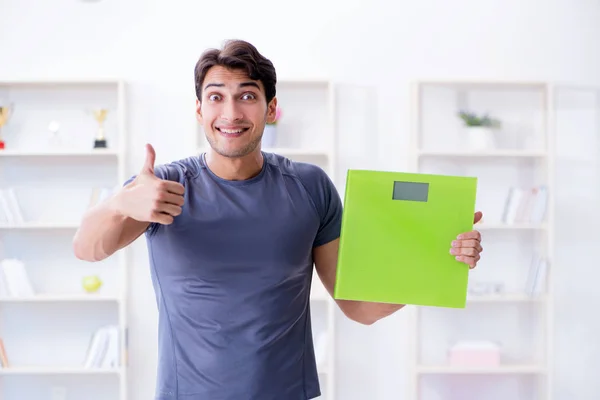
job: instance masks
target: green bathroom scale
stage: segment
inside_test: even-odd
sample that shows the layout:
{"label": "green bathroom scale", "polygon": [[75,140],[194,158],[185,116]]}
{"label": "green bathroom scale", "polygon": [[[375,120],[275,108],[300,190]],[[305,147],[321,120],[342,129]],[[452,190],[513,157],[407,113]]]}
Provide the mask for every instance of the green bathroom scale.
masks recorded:
{"label": "green bathroom scale", "polygon": [[477,184],[477,178],[457,176],[362,170],[348,170],[345,192],[336,281],[334,292],[334,299],[455,308],[465,308],[466,302],[469,267],[450,254],[451,243],[459,234],[473,230]]}

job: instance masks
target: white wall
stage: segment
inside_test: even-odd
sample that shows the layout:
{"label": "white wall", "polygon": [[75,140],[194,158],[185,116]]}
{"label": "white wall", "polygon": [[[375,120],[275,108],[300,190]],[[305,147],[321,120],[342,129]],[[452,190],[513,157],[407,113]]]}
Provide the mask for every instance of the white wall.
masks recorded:
{"label": "white wall", "polygon": [[[348,84],[368,87],[364,108],[367,130],[346,127],[341,137],[346,143],[345,162],[353,167],[404,168],[408,125],[408,84],[412,78],[470,78],[559,80],[600,83],[600,47],[596,44],[600,33],[600,4],[592,0],[516,0],[456,1],[431,0],[392,2],[382,0],[304,1],[284,12],[283,2],[270,0],[217,2],[172,0],[135,0],[69,1],[0,0],[0,79],[117,76],[130,81],[132,174],[142,165],[144,141],[154,143],[161,161],[193,152],[193,66],[203,48],[219,45],[223,39],[235,37],[249,40],[274,61],[281,77],[325,76]],[[401,314],[368,328],[340,320],[338,327],[338,399],[400,399],[406,380],[404,318]],[[558,324],[556,399],[593,399],[600,389],[595,373],[600,367],[600,352],[595,344],[590,353],[585,347],[597,340],[600,325],[586,314],[588,308],[595,310],[599,297],[590,291],[577,291],[582,279],[590,282],[599,278],[597,270],[577,267],[578,274],[563,273],[558,284]],[[156,315],[143,244],[138,241],[132,270],[130,343],[132,400],[150,399],[154,388]],[[361,146],[374,151],[358,156],[349,150]]]}

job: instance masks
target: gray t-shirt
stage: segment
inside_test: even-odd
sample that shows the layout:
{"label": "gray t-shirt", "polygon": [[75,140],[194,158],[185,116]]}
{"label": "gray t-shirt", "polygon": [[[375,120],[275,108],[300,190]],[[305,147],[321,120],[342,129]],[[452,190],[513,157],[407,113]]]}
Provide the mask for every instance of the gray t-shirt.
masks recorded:
{"label": "gray t-shirt", "polygon": [[159,350],[156,400],[307,400],[321,395],[314,353],[309,300],[313,268],[312,249],[340,237],[342,209],[341,200],[331,180],[320,167],[306,163],[294,162],[282,156],[263,152],[265,163],[259,175],[246,181],[230,181],[219,178],[207,168],[203,155],[191,157],[154,168],[159,178],[180,182],[185,188],[185,203],[182,214],[170,225],[151,224],[146,233],[152,277],[159,313]]}

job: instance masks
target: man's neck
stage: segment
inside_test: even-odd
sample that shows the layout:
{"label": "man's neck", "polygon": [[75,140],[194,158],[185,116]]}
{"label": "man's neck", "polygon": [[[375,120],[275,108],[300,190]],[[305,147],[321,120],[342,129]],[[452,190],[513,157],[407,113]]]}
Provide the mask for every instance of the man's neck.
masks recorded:
{"label": "man's neck", "polygon": [[214,174],[223,179],[237,181],[250,179],[259,174],[262,169],[264,161],[260,148],[257,148],[257,150],[245,156],[237,158],[232,158],[223,156],[210,149],[206,152],[206,160],[207,166]]}

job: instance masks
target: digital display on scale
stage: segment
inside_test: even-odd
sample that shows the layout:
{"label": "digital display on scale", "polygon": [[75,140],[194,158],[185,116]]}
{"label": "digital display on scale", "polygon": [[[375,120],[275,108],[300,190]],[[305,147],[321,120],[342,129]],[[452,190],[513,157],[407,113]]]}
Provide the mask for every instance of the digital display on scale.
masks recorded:
{"label": "digital display on scale", "polygon": [[428,202],[429,183],[395,181],[393,186],[393,190],[392,199],[394,200],[413,201]]}

